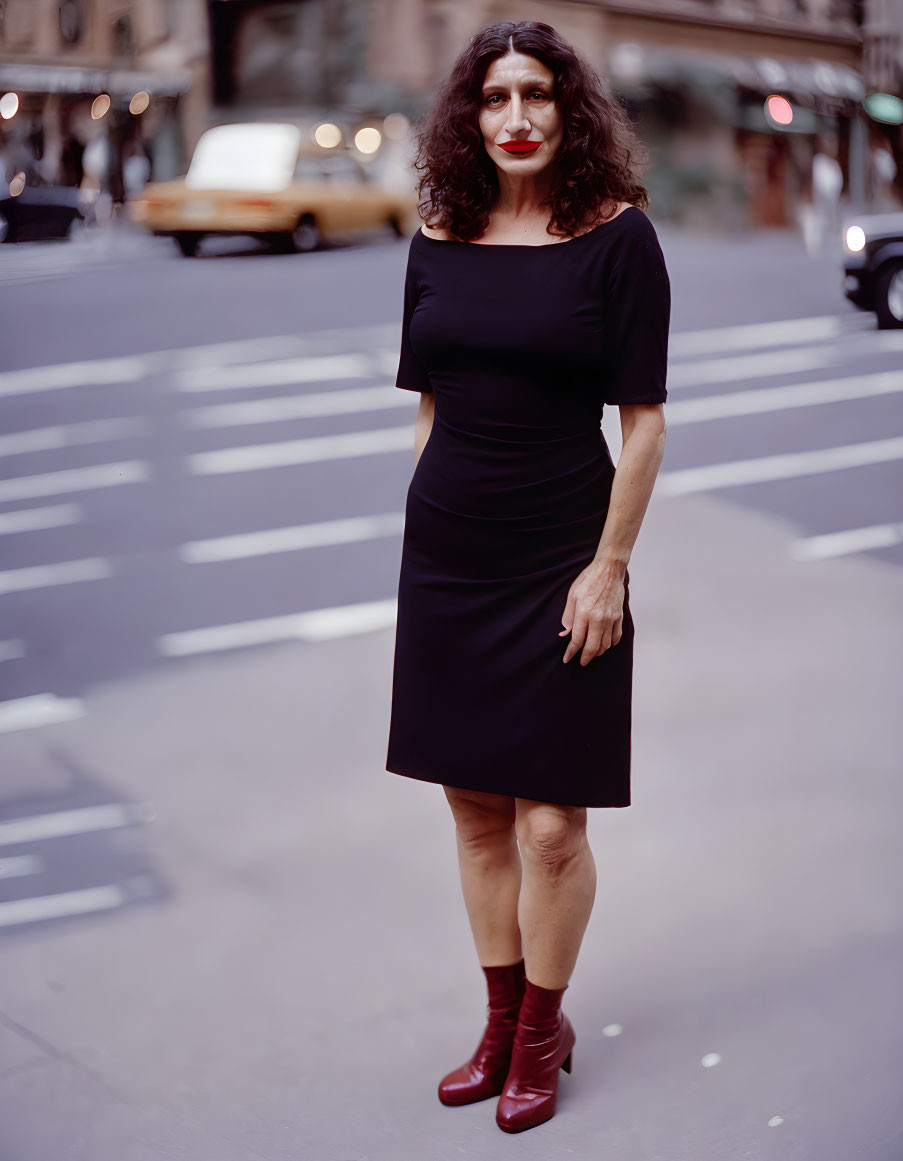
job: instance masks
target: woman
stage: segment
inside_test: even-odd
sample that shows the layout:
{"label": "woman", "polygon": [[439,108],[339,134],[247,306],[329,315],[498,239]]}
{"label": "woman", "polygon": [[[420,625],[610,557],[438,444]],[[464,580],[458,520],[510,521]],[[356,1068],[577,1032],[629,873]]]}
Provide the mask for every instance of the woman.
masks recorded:
{"label": "woman", "polygon": [[[397,387],[422,392],[415,427],[415,468],[408,491],[399,590],[387,771],[442,785],[454,816],[462,889],[489,996],[486,1031],[471,1059],[440,1081],[439,1099],[450,1106],[497,1096],[496,1124],[513,1133],[547,1121],[555,1112],[559,1067],[570,1072],[575,1032],[561,1008],[595,898],[596,871],[585,832],[588,807],[629,806],[633,628],[627,566],[663,455],[670,284],[657,236],[644,211],[649,197],[629,169],[637,144],[628,121],[601,79],[550,26],[538,22],[505,22],[477,33],[454,66],[419,134],[420,206],[426,221],[411,240],[405,284],[403,328]],[[600,429],[603,403],[618,404],[624,443],[616,471]]]}

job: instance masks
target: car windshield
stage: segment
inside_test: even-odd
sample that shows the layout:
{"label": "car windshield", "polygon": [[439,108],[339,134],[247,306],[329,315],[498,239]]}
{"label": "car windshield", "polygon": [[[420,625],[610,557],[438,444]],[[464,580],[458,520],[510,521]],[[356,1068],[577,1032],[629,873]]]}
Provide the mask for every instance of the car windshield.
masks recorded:
{"label": "car windshield", "polygon": [[203,133],[196,146],[185,181],[187,186],[194,189],[252,189],[273,190],[283,188],[289,184],[297,158],[301,136],[301,130],[294,125],[281,123],[223,124]]}

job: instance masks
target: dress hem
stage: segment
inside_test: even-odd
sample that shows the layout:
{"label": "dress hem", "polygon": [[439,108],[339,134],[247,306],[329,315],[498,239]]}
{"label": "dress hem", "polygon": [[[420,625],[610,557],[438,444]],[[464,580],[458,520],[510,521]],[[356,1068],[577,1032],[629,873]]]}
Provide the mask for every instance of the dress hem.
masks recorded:
{"label": "dress hem", "polygon": [[[386,771],[409,779],[432,784],[442,784],[457,789],[470,790],[486,793],[509,794],[505,791],[496,791],[484,785],[469,785],[456,781],[448,781],[445,777],[411,773],[398,769],[394,769],[387,765]],[[552,798],[545,796],[540,799],[526,796],[508,795],[514,797],[523,797],[527,800],[547,802],[551,804],[579,807],[585,807],[589,809],[623,809],[633,804],[630,800],[613,802],[584,802],[578,803]]]}

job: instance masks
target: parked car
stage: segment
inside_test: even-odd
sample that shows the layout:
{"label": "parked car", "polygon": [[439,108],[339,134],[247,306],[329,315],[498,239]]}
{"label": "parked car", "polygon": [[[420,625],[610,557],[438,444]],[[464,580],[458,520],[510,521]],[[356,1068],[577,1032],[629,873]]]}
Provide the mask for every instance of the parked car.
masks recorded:
{"label": "parked car", "polygon": [[0,199],[0,243],[72,237],[85,226],[90,210],[79,188],[53,185],[26,185],[19,194],[8,194]]}
{"label": "parked car", "polygon": [[390,229],[399,237],[415,229],[416,198],[413,192],[386,189],[347,148],[326,149],[308,143],[300,125],[280,122],[252,122],[221,125],[207,130],[199,139],[185,178],[149,184],[126,203],[129,216],[158,236],[172,236],[185,256],[195,255],[201,240],[208,235],[253,235],[280,251],[305,251],[317,248],[322,242],[375,229]]}
{"label": "parked car", "polygon": [[844,269],[845,273],[844,290],[847,298],[862,310],[875,312],[879,329],[903,328],[903,212],[895,212],[851,216],[843,225]]}

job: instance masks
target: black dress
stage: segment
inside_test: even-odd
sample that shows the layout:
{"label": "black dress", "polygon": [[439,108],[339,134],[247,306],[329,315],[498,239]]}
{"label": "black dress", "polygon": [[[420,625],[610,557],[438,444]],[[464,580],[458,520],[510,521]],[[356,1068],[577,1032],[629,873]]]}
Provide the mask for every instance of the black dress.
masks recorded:
{"label": "black dress", "polygon": [[630,805],[631,700],[634,627],[627,594],[620,641],[582,667],[579,653],[562,663],[570,635],[558,636],[570,586],[595,555],[603,530],[615,467],[600,428],[603,404],[664,402],[671,286],[655,228],[642,210],[632,205],[607,222],[564,242],[535,245],[443,241],[416,231],[409,246],[397,387],[435,393],[434,424],[407,489],[386,771],[429,782],[573,806],[622,807]]}

